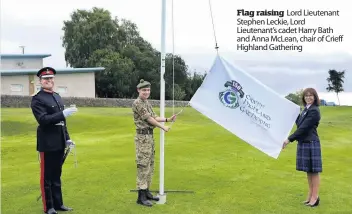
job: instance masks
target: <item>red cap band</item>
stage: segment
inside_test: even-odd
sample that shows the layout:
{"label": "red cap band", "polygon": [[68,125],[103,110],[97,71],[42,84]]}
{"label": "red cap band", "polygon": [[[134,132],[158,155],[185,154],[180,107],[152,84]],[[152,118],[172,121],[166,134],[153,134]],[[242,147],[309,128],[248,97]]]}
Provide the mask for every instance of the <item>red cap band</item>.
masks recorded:
{"label": "red cap band", "polygon": [[41,76],[46,75],[52,75],[55,73],[53,71],[49,70],[41,72]]}

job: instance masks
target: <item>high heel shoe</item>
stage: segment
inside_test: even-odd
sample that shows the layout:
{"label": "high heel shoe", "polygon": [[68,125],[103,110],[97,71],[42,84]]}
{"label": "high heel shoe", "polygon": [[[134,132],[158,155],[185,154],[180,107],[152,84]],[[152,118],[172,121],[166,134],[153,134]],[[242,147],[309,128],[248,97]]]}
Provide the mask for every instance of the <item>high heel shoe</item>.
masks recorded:
{"label": "high heel shoe", "polygon": [[314,207],[318,206],[320,201],[320,200],[319,196],[316,201],[313,205],[309,204],[307,204],[307,206]]}

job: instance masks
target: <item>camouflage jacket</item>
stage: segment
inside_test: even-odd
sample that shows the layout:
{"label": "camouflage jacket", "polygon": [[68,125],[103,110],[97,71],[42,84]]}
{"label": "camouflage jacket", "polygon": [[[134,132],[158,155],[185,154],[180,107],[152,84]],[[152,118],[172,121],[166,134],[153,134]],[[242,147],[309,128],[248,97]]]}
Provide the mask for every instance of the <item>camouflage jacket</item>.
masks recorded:
{"label": "camouflage jacket", "polygon": [[157,116],[153,110],[151,105],[147,100],[143,100],[139,97],[133,102],[132,107],[134,118],[134,122],[136,126],[136,129],[141,129],[150,128],[154,129],[156,127],[148,123],[147,119],[150,117],[156,118]]}

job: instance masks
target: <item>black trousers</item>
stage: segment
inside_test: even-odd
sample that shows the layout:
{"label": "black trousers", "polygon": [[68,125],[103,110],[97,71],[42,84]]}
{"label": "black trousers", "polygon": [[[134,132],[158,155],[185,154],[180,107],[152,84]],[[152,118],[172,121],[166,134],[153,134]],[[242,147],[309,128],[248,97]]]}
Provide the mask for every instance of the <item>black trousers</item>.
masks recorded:
{"label": "black trousers", "polygon": [[46,152],[40,152],[40,158],[41,162],[40,165],[41,173],[40,178],[40,182],[44,212],[51,208],[59,208],[63,203],[61,187],[61,179],[63,159],[64,154],[64,150],[60,151]]}

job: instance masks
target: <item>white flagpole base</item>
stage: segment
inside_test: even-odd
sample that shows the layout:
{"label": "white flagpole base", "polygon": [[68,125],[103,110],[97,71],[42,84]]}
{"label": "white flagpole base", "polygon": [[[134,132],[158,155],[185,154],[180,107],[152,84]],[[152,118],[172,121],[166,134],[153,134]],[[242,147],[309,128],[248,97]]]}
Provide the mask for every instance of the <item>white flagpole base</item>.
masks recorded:
{"label": "white flagpole base", "polygon": [[166,202],[166,194],[165,193],[162,195],[158,194],[157,197],[159,197],[159,201],[156,201],[156,204],[165,204]]}

